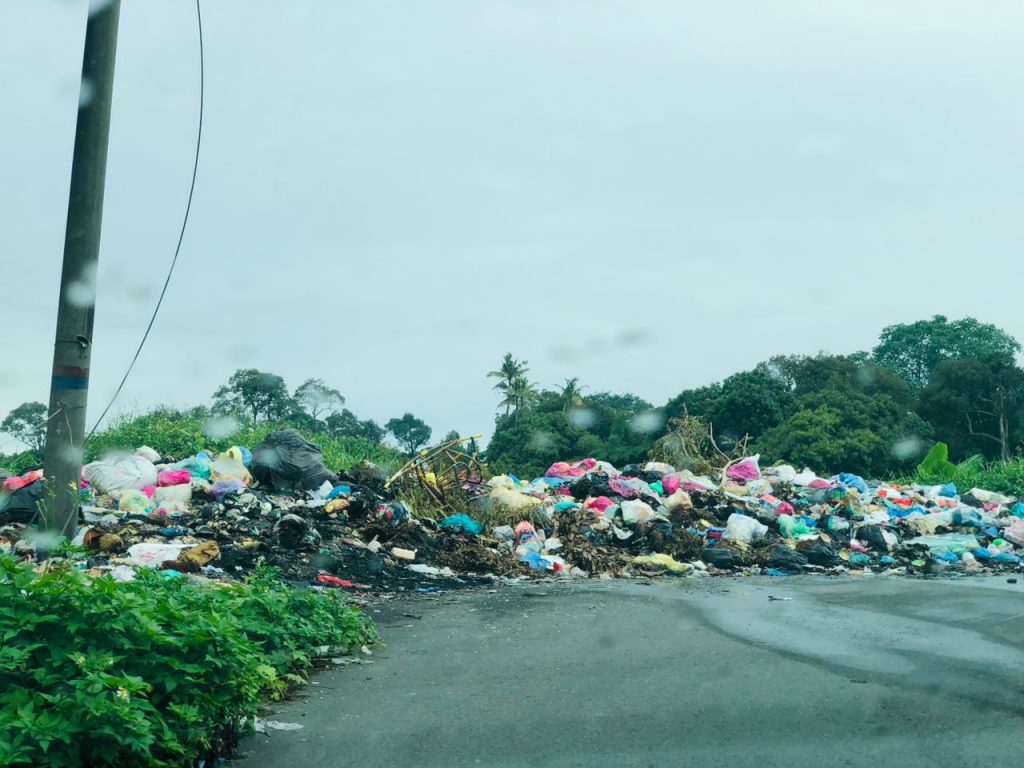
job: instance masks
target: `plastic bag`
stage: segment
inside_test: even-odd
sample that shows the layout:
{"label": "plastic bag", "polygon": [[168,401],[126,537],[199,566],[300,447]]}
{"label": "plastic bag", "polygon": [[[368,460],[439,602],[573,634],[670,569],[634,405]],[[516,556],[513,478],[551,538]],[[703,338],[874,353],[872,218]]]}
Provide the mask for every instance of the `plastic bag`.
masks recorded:
{"label": "plastic bag", "polygon": [[688,565],[677,561],[669,555],[660,553],[649,555],[642,555],[633,558],[632,563],[640,566],[656,568],[678,574],[684,573],[690,569]]}
{"label": "plastic bag", "polygon": [[305,439],[295,430],[289,429],[271,433],[253,450],[252,474],[260,483],[268,485],[278,491],[304,490],[317,488],[327,481],[336,484],[338,479],[324,464],[319,447]]}
{"label": "plastic bag", "polygon": [[738,513],[733,513],[728,518],[726,527],[722,534],[722,539],[747,543],[764,537],[768,531],[768,527],[751,517]]}
{"label": "plastic bag", "polygon": [[248,485],[253,478],[243,463],[237,449],[220,454],[210,467],[210,478],[215,484],[219,481],[238,480]]}
{"label": "plastic bag", "polygon": [[474,535],[480,534],[483,530],[483,525],[464,514],[457,514],[445,518],[440,524],[441,529],[460,531]]}
{"label": "plastic bag", "polygon": [[754,480],[760,478],[761,474],[758,464],[759,460],[759,455],[754,455],[728,467],[726,471],[726,475],[729,479],[736,480]]}
{"label": "plastic bag", "polygon": [[86,480],[101,494],[107,494],[117,500],[125,490],[140,490],[146,486],[155,485],[157,481],[157,471],[152,462],[142,456],[132,455],[90,463],[84,466],[82,472]]}
{"label": "plastic bag", "polygon": [[182,469],[178,470],[166,470],[159,472],[157,480],[159,486],[173,486],[191,483],[191,475],[188,470]]}
{"label": "plastic bag", "polygon": [[127,556],[132,563],[140,566],[156,568],[162,563],[169,560],[176,560],[182,550],[190,548],[195,545],[187,544],[174,544],[145,542],[134,545],[128,549]]}
{"label": "plastic bag", "polygon": [[808,564],[808,560],[807,556],[784,545],[779,544],[772,552],[768,562],[769,567],[784,570],[789,572],[802,570]]}
{"label": "plastic bag", "polygon": [[180,484],[167,486],[157,487],[154,492],[153,501],[157,506],[168,504],[178,503],[186,505],[190,503],[192,498],[192,488],[191,484]]}
{"label": "plastic bag", "polygon": [[144,514],[151,509],[151,502],[149,497],[141,490],[130,489],[123,492],[120,497],[118,508],[121,512],[136,514]]}
{"label": "plastic bag", "polygon": [[1024,519],[1016,518],[1003,532],[1003,538],[1007,539],[1020,546],[1024,546]]}
{"label": "plastic bag", "polygon": [[644,502],[636,500],[628,500],[622,502],[620,509],[622,514],[623,521],[627,524],[641,524],[649,522],[655,517],[655,512],[649,505]]}

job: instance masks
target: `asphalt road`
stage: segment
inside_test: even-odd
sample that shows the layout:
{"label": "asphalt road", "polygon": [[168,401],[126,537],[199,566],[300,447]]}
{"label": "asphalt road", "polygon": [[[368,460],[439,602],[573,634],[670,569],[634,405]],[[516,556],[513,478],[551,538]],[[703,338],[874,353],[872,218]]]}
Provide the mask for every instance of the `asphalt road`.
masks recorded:
{"label": "asphalt road", "polygon": [[372,664],[347,666],[318,675],[303,697],[279,706],[267,716],[305,727],[246,738],[238,768],[374,766],[428,767],[489,766],[720,766],[768,768],[774,766],[985,766],[1014,764],[1024,752],[1024,583],[1008,584],[1005,578],[935,581],[897,579],[817,580],[798,578],[659,580],[651,584],[595,582],[517,587],[389,605],[376,614],[384,642],[375,649]]}

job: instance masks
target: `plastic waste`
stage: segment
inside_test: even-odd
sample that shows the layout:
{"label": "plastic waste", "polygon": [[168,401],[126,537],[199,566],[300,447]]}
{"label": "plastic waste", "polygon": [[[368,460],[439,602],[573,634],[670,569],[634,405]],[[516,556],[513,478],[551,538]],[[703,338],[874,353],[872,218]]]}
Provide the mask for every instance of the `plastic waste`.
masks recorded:
{"label": "plastic waste", "polygon": [[791,515],[780,515],[777,519],[780,533],[787,539],[797,538],[801,536],[813,533],[812,529],[808,527],[802,518],[798,518]]}
{"label": "plastic waste", "polygon": [[730,570],[735,568],[742,564],[742,559],[739,554],[727,548],[719,546],[705,548],[701,556],[702,560],[709,565],[724,570]]}
{"label": "plastic waste", "polygon": [[772,552],[768,561],[768,565],[773,568],[781,569],[790,572],[798,572],[804,568],[808,563],[808,558],[809,557],[780,543]]}
{"label": "plastic waste", "polygon": [[655,515],[654,511],[649,505],[642,501],[636,500],[623,501],[620,506],[623,522],[627,524],[642,524],[647,523],[654,519]]}
{"label": "plastic waste", "polygon": [[248,485],[252,479],[250,472],[244,465],[239,454],[235,451],[229,450],[219,455],[212,463],[210,467],[210,478],[215,484],[219,481],[232,480],[238,480]]}
{"label": "plastic waste", "polygon": [[464,514],[457,514],[445,518],[440,524],[440,528],[451,530],[460,531],[474,535],[480,534],[483,530],[483,525],[477,521]]}
{"label": "plastic waste", "polygon": [[318,488],[326,481],[336,485],[337,477],[324,465],[320,448],[303,437],[295,430],[289,429],[270,433],[253,451],[252,466],[252,476],[258,481],[280,492],[288,492]]}
{"label": "plastic waste", "polygon": [[754,518],[738,513],[733,513],[729,517],[721,538],[728,540],[748,543],[763,538],[767,533],[769,528]]}
{"label": "plastic waste", "polygon": [[668,571],[672,573],[681,574],[689,570],[689,565],[677,561],[669,555],[658,553],[659,554],[637,556],[633,558],[632,563],[644,567],[655,568]]}
{"label": "plastic waste", "polygon": [[150,499],[143,491],[139,490],[130,489],[123,492],[120,497],[118,508],[121,511],[130,514],[144,514],[151,509],[151,503]]}
{"label": "plastic waste", "polygon": [[191,547],[193,545],[178,543],[163,543],[146,542],[132,545],[127,551],[127,558],[135,565],[146,567],[158,568],[164,562],[171,560],[176,560],[182,551]]}
{"label": "plastic waste", "polygon": [[177,470],[163,470],[158,473],[157,481],[157,485],[161,487],[173,486],[191,483],[191,476],[190,471],[183,469]]}
{"label": "plastic waste", "polygon": [[109,495],[117,501],[125,490],[141,490],[144,486],[155,485],[157,481],[157,470],[151,461],[139,455],[129,455],[90,463],[83,467],[82,473],[85,478],[99,493]]}
{"label": "plastic waste", "polygon": [[759,455],[754,455],[728,467],[726,471],[726,475],[729,479],[736,480],[754,480],[760,478],[761,474],[758,464],[759,462]]}
{"label": "plastic waste", "polygon": [[1020,546],[1024,546],[1024,519],[1016,518],[1003,532],[1003,538],[1004,538]]}
{"label": "plastic waste", "polygon": [[180,484],[157,487],[154,492],[153,503],[158,506],[168,504],[177,503],[186,505],[190,503],[192,498],[192,488],[191,484]]}

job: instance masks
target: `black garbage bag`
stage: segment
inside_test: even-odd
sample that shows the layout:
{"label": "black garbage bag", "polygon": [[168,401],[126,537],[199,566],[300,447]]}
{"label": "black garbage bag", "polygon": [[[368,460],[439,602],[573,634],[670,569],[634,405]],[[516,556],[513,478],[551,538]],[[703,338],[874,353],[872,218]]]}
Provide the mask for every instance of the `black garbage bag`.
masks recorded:
{"label": "black garbage bag", "polygon": [[316,489],[326,481],[336,484],[338,479],[323,463],[320,448],[307,440],[293,428],[270,433],[259,446],[254,449],[251,471],[256,480],[280,492]]}
{"label": "black garbage bag", "polygon": [[622,469],[620,474],[624,477],[635,477],[642,478],[643,474],[643,470],[636,464],[627,464]]}
{"label": "black garbage bag", "polygon": [[767,564],[769,567],[789,571],[801,571],[808,563],[808,557],[803,554],[788,547],[780,544],[772,552]]}
{"label": "black garbage bag", "polygon": [[13,492],[7,499],[6,503],[0,503],[0,521],[23,523],[31,522],[36,515],[38,508],[38,503],[43,495],[43,485],[41,480],[37,480]]}
{"label": "black garbage bag", "polygon": [[977,497],[970,493],[967,493],[962,495],[960,500],[962,504],[976,508],[981,508],[985,505]]}
{"label": "black garbage bag", "polygon": [[732,550],[721,546],[710,547],[705,548],[701,556],[702,560],[709,565],[725,570],[735,568],[742,564],[742,559],[739,554]]}
{"label": "black garbage bag", "polygon": [[883,536],[881,529],[878,525],[864,525],[857,529],[856,534],[856,538],[871,549],[888,553],[889,547]]}
{"label": "black garbage bag", "polygon": [[581,477],[570,483],[569,490],[575,500],[581,501],[589,497],[607,496],[613,498],[617,496],[609,484],[610,478],[604,473],[593,473]]}
{"label": "black garbage bag", "polygon": [[830,544],[822,541],[818,541],[805,548],[800,550],[810,564],[827,567],[831,567],[839,564],[840,560],[836,548]]}

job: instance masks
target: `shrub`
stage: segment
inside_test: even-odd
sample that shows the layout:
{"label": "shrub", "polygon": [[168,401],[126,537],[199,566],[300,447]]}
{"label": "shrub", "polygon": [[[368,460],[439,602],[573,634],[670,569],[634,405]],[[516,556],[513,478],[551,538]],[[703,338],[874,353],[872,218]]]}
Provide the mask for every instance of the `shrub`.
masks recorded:
{"label": "shrub", "polygon": [[68,566],[40,575],[8,558],[0,558],[0,749],[0,766],[184,766],[231,752],[244,721],[251,722],[263,697],[281,695],[286,682],[309,669],[318,645],[353,647],[374,639],[372,623],[335,594],[297,590],[278,583],[272,573],[257,573],[248,584],[202,587],[157,571],[143,571],[134,582],[120,583],[104,577],[91,580]]}

